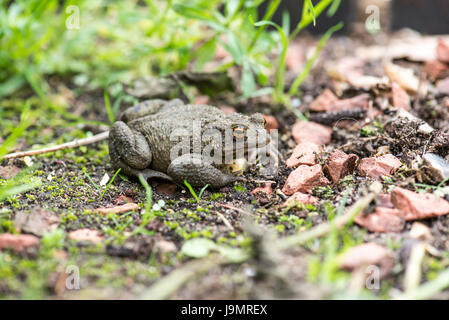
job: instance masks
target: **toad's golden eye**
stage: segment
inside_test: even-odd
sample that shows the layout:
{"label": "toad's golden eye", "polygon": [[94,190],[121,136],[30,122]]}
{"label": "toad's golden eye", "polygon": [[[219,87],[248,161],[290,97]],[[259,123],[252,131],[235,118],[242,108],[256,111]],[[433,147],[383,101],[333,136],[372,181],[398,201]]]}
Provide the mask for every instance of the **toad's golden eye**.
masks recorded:
{"label": "toad's golden eye", "polygon": [[233,129],[233,133],[234,137],[241,139],[242,138],[245,136],[246,128],[241,126],[238,126]]}

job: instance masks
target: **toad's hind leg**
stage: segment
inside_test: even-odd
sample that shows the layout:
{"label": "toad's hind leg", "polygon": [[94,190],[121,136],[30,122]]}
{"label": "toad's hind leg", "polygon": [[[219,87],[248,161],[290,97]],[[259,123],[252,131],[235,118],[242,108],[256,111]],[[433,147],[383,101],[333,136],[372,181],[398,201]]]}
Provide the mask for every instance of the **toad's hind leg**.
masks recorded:
{"label": "toad's hind leg", "polygon": [[198,154],[185,154],[173,160],[166,171],[178,185],[183,185],[185,179],[190,185],[200,187],[208,184],[215,188],[219,188],[235,181],[244,181],[243,178],[227,174],[224,173],[207,162],[203,160],[202,156]]}
{"label": "toad's hind leg", "polygon": [[137,169],[130,166],[122,160],[121,160],[119,155],[111,139],[109,141],[109,152],[111,160],[112,167],[116,170],[120,168],[122,172],[128,175],[137,177],[140,175],[146,180],[153,178],[157,178],[165,180],[172,181],[171,177],[164,173],[147,168],[141,169]]}

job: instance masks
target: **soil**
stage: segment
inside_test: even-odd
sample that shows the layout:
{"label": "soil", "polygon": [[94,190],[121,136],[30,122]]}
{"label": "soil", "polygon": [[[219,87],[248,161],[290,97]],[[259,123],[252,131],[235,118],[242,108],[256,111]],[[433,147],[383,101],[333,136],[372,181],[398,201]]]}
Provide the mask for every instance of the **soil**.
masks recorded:
{"label": "soil", "polygon": [[[281,207],[285,197],[279,193],[293,169],[283,165],[295,145],[290,131],[297,118],[288,108],[272,104],[269,100],[257,98],[238,104],[234,93],[217,96],[208,103],[214,105],[232,105],[241,113],[250,114],[256,112],[274,116],[279,124],[279,151],[284,158],[274,176],[261,176],[255,165],[244,174],[248,182],[228,186],[217,190],[206,189],[198,204],[186,188],[177,187],[171,195],[158,192],[164,181],[149,181],[153,191],[153,205],[163,200],[162,209],[156,211],[149,222],[141,212],[103,215],[93,212],[96,208],[117,206],[117,199],[124,195],[143,208],[146,203],[146,193],[139,181],[119,174],[101,199],[103,187],[96,189],[106,172],[111,178],[115,172],[111,169],[105,141],[81,148],[33,157],[34,166],[28,174],[40,178],[44,183],[39,187],[1,202],[2,218],[12,221],[19,211],[29,212],[40,208],[56,214],[59,218],[58,231],[42,238],[39,252],[8,252],[0,266],[0,298],[38,297],[47,299],[72,298],[137,298],[157,281],[193,260],[180,253],[183,243],[194,238],[208,238],[217,243],[242,248],[255,248],[257,241],[264,243],[270,240],[247,237],[250,233],[245,225],[245,217],[249,214],[261,230],[277,238],[293,235],[327,221],[330,208],[349,207],[362,196],[373,180],[360,176],[357,170],[344,182],[314,193],[320,200],[313,210],[305,207],[286,209]],[[220,265],[197,277],[168,296],[174,299],[316,298],[338,297],[344,290],[335,282],[326,282],[313,274],[320,263],[325,263],[328,256],[323,248],[331,239],[326,238],[281,252],[273,252],[269,244],[262,245],[262,253],[242,263]],[[395,185],[418,191],[418,169],[413,167],[414,159],[427,150],[432,150],[444,157],[448,155],[447,140],[443,131],[449,127],[449,110],[442,94],[413,95],[410,112],[416,115],[420,121],[395,121],[396,111],[384,107],[385,92],[378,88],[367,90],[350,87],[341,92],[340,99],[368,92],[374,108],[381,111],[375,121],[381,129],[377,134],[365,137],[360,134],[360,125],[342,126],[332,125],[332,142],[326,145],[319,161],[324,164],[332,151],[336,149],[355,154],[361,158],[374,156],[380,147],[386,147],[406,165],[388,179],[383,180],[383,192],[389,193]],[[393,270],[382,282],[382,289],[373,293],[373,297],[389,298],[391,290],[403,290],[404,262],[398,258],[414,222],[408,220],[403,231],[398,233],[372,233],[355,224],[348,225],[338,236],[337,251],[364,242],[375,242],[393,250],[396,258]],[[449,265],[448,215],[420,221],[429,227],[432,237],[430,244],[442,254],[439,258],[429,257],[423,267],[423,281],[433,279],[437,273]],[[68,111],[92,122],[81,127],[82,131],[101,132],[103,127],[97,124],[108,121],[101,92],[85,92],[72,100]],[[302,87],[301,105],[297,108],[309,117],[308,105],[326,88],[334,88],[334,83],[327,74],[323,63],[318,63]],[[329,40],[320,57],[320,61],[332,61],[344,56],[352,56],[355,48],[365,45],[363,40],[342,37]],[[50,138],[37,134],[31,136],[18,147],[23,151],[35,144],[45,144],[58,137],[77,137],[74,127],[50,126]],[[101,231],[104,238],[100,244],[77,242],[68,238],[69,232],[85,228]],[[67,276],[66,267],[72,265],[79,266],[81,277],[80,290],[70,290],[61,285]],[[273,196],[262,202],[250,192],[263,184],[256,181],[272,181]],[[364,64],[364,74],[383,75],[381,60]],[[396,64],[416,70],[419,75],[423,63],[396,58]],[[417,128],[423,120],[438,131],[438,135],[420,133]],[[352,274],[334,269],[331,276],[349,282]],[[23,159],[2,161],[1,166],[15,166],[26,169]],[[173,250],[162,251],[155,248],[162,241],[173,243]],[[27,130],[41,130],[41,124],[35,124]],[[280,272],[263,272],[270,265]],[[446,298],[449,294],[447,289],[439,295]],[[51,84],[64,79],[52,79]]]}

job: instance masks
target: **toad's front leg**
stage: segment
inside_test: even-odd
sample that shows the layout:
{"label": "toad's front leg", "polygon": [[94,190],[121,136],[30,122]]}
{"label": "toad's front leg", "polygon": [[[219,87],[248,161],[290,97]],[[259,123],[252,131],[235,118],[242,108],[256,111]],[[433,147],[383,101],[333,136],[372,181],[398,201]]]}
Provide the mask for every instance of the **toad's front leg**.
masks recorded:
{"label": "toad's front leg", "polygon": [[112,166],[116,169],[121,168],[123,173],[134,176],[141,176],[146,180],[150,178],[158,178],[172,181],[171,177],[170,177],[164,173],[147,168],[151,164],[152,158],[152,154],[149,146],[144,136],[139,132],[130,129],[124,122],[118,121],[111,128],[109,139],[109,152]]}
{"label": "toad's front leg", "polygon": [[132,130],[128,126],[128,125],[121,121],[116,121],[113,125],[110,131],[109,140],[113,145],[117,156],[124,162],[131,167],[137,169],[143,169],[148,167],[152,160],[152,154],[149,146],[143,134],[139,132]]}
{"label": "toad's front leg", "polygon": [[167,173],[174,181],[180,185],[183,185],[185,180],[192,186],[202,187],[208,184],[215,188],[219,188],[235,181],[242,181],[245,179],[224,173],[203,159],[201,155],[197,154],[185,154],[173,160],[167,169]]}

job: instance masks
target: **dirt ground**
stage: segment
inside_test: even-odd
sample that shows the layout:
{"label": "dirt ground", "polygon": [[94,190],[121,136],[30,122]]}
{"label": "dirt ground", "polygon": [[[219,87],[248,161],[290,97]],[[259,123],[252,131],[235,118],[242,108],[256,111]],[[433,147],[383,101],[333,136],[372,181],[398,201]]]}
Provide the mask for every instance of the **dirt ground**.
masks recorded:
{"label": "dirt ground", "polygon": [[[223,94],[208,101],[212,105],[233,107],[244,115],[258,112],[275,117],[279,130],[279,150],[283,159],[276,174],[272,176],[260,175],[258,166],[249,167],[244,176],[248,181],[213,190],[207,187],[198,203],[188,189],[158,181],[149,181],[153,191],[151,211],[145,212],[146,192],[138,180],[119,174],[101,197],[106,185],[99,186],[105,174],[112,178],[116,172],[110,166],[107,141],[79,148],[33,157],[30,168],[22,158],[0,162],[2,167],[26,169],[24,175],[42,180],[39,187],[8,198],[0,203],[1,232],[19,232],[17,215],[43,211],[57,220],[50,228],[47,220],[42,227],[52,230],[40,235],[41,230],[29,230],[22,223],[22,232],[39,236],[39,246],[20,250],[3,250],[0,261],[0,298],[89,299],[125,299],[142,297],[159,281],[171,282],[166,277],[178,270],[183,278],[182,285],[157,297],[175,299],[227,299],[272,298],[307,299],[338,298],[394,298],[405,290],[407,266],[416,241],[433,248],[418,262],[421,270],[417,284],[435,279],[449,264],[448,215],[402,221],[403,227],[393,232],[372,232],[359,224],[351,222],[322,236],[286,250],[276,248],[277,240],[306,232],[342,214],[368,193],[368,188],[377,180],[382,183],[382,194],[390,194],[396,186],[425,194],[441,189],[443,199],[449,200],[449,193],[444,190],[447,180],[435,178],[432,170],[426,171],[416,158],[430,151],[447,159],[448,145],[449,105],[447,95],[437,89],[437,81],[428,77],[423,70],[426,62],[397,52],[388,57],[386,47],[406,37],[418,50],[422,36],[399,33],[396,37],[378,37],[375,43],[365,43],[363,39],[342,37],[329,40],[316,65],[302,87],[302,96],[292,102],[305,116],[332,129],[331,141],[325,144],[316,162],[325,166],[334,150],[356,155],[360,159],[391,153],[401,161],[401,166],[390,175],[379,179],[364,176],[357,167],[336,183],[315,187],[310,193],[319,199],[315,205],[282,206],[287,196],[281,191],[293,169],[285,165],[297,143],[291,133],[297,118],[288,108],[271,104],[264,96],[238,103],[234,93]],[[89,92],[71,97],[68,112],[81,115],[89,124],[74,126],[61,119],[45,119],[30,126],[26,138],[21,140],[17,150],[26,150],[34,145],[68,141],[78,137],[80,131],[89,131],[95,134],[105,130],[98,122],[107,121],[102,92]],[[410,99],[409,112],[418,118],[414,120],[396,117],[400,109],[392,106],[390,82],[360,88],[340,78],[352,72],[378,77],[384,77],[386,61],[413,71],[427,89],[408,94]],[[379,288],[369,290],[360,279],[360,269],[349,271],[341,267],[342,254],[363,243],[376,243],[391,254],[392,265],[387,268],[378,261],[373,261],[384,271]],[[227,262],[220,263],[220,250],[215,250],[205,257],[191,258],[180,249],[187,241],[204,238],[212,240],[216,245],[251,252],[248,258],[235,263]],[[310,110],[310,104],[326,89],[330,89],[339,99],[352,98],[362,94],[368,94],[369,110],[354,109],[347,113]],[[137,204],[134,210],[118,213],[98,213],[94,209],[115,207],[129,202]],[[197,269],[187,276],[189,264],[199,259],[218,262],[209,268]],[[69,235],[79,229],[97,230],[96,234],[84,242]],[[67,281],[74,273],[68,272],[70,265],[79,269],[79,289],[67,287]],[[413,238],[410,231],[418,219],[429,237]],[[55,93],[63,96],[73,89],[56,84],[62,79],[50,79]],[[258,196],[251,191],[263,185],[270,180],[272,194]],[[306,55],[308,46],[317,40],[309,39],[298,44],[299,54]],[[367,47],[380,46],[380,52],[360,53]],[[449,298],[447,289],[434,294],[433,298]],[[373,212],[378,205],[378,199],[365,208],[366,213]],[[419,131],[423,121],[433,128],[432,132]],[[287,81],[294,78],[290,69],[287,73]],[[347,57],[346,66],[341,57]],[[332,67],[338,70],[330,74]]]}

